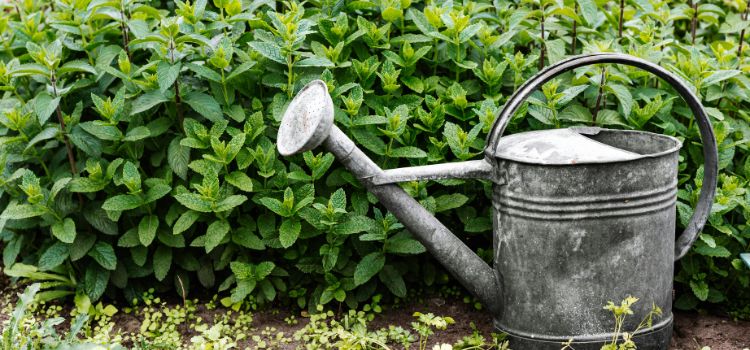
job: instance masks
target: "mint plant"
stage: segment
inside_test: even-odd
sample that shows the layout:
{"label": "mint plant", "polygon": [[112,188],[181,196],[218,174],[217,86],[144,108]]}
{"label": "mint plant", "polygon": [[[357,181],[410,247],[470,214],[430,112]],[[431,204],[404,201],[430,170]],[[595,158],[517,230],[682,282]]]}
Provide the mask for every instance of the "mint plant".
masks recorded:
{"label": "mint plant", "polygon": [[[748,113],[747,2],[710,0],[684,4],[663,0],[641,1],[541,0],[288,2],[220,0],[166,2],[51,0],[1,4],[0,39],[0,234],[4,272],[23,281],[46,281],[39,295],[62,297],[84,293],[94,302],[103,297],[134,299],[150,288],[181,296],[199,287],[222,293],[230,304],[278,302],[305,306],[330,303],[368,304],[376,294],[403,299],[417,285],[447,283],[422,246],[328,153],[311,153],[285,160],[276,155],[275,137],[284,109],[301,86],[314,79],[324,80],[333,99],[336,123],[385,168],[481,158],[485,139],[505,99],[538,70],[573,53],[626,52],[664,66],[691,84],[706,106],[719,141],[721,177],[713,213],[693,251],[678,263],[676,307],[691,309],[709,303],[740,311],[750,298],[750,278],[739,254],[750,251],[748,192]],[[702,179],[700,138],[689,110],[668,85],[636,69],[610,65],[578,69],[553,81],[532,96],[508,125],[508,133],[580,125],[645,130],[672,135],[684,142],[680,157],[678,227],[687,224]],[[490,185],[479,181],[443,180],[404,183],[402,187],[479,250],[491,247]]]}

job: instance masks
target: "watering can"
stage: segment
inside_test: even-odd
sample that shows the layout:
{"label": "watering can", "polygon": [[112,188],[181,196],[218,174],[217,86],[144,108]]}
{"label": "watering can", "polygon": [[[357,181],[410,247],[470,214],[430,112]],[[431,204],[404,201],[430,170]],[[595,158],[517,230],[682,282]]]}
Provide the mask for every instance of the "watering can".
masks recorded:
{"label": "watering can", "polygon": [[[672,288],[674,261],[685,255],[707,220],[717,184],[717,145],[708,117],[700,101],[686,84],[667,70],[648,61],[624,54],[600,53],[572,57],[549,66],[530,79],[515,92],[499,114],[488,136],[483,159],[442,164],[383,170],[364,154],[343,131],[333,124],[334,108],[325,83],[317,79],[306,85],[289,104],[278,131],[277,146],[280,154],[286,156],[310,150],[322,144],[392,213],[397,217],[441,264],[486,307],[493,317],[495,328],[508,334],[513,350],[561,349],[561,343],[572,340],[574,349],[598,349],[615,337],[613,316],[602,307],[609,301],[620,301],[630,294],[639,298],[620,331],[632,333],[656,305],[664,312],[632,335],[639,349],[667,349],[672,333]],[[514,114],[532,92],[557,75],[582,66],[604,63],[624,64],[649,71],[671,84],[691,108],[700,130],[703,145],[704,175],[699,199],[692,218],[682,234],[675,239],[678,158],[681,142],[674,137],[639,131],[584,127],[525,132],[506,136],[501,135]],[[407,181],[444,179],[448,178],[483,179],[493,182],[492,204],[494,266],[488,265],[428,211],[395,183]]]}

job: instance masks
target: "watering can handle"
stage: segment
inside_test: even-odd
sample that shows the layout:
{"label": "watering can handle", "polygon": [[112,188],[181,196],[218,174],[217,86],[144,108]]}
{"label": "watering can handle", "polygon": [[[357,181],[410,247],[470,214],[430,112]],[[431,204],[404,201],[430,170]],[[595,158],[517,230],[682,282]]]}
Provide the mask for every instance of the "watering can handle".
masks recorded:
{"label": "watering can handle", "polygon": [[627,65],[643,69],[667,81],[681,96],[686,102],[697,120],[703,145],[704,165],[704,176],[699,199],[692,217],[686,228],[676,240],[675,251],[675,260],[680,259],[688,252],[708,218],[714,197],[717,184],[718,162],[718,154],[716,140],[706,112],[701,102],[688,86],[678,77],[664,68],[651,62],[630,55],[615,53],[597,53],[593,54],[575,56],[561,61],[547,67],[523,84],[508,100],[493,125],[486,143],[485,152],[487,159],[493,159],[499,140],[512,117],[529,95],[554,77],[579,67],[595,64],[610,63]]}

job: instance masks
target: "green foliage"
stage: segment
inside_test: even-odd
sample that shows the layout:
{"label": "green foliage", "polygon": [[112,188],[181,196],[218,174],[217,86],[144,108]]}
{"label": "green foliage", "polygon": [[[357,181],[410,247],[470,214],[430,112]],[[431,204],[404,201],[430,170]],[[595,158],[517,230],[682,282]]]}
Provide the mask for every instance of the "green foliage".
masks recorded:
{"label": "green foliage", "polygon": [[[332,154],[311,152],[283,161],[277,156],[274,141],[280,118],[292,95],[309,80],[323,78],[334,100],[336,122],[385,168],[479,158],[486,135],[506,98],[542,66],[580,52],[619,51],[642,57],[670,69],[691,84],[707,106],[719,143],[722,175],[713,213],[694,250],[679,263],[677,308],[693,308],[703,301],[737,307],[750,301],[750,277],[738,254],[750,250],[750,209],[747,198],[750,84],[747,45],[740,44],[746,27],[746,1],[701,1],[697,12],[682,2],[661,0],[625,2],[622,20],[618,1],[478,1],[474,2],[366,1],[275,2],[271,1],[82,1],[53,0],[3,4],[0,25],[0,231],[6,272],[16,277],[57,281],[44,288],[64,295],[83,292],[94,302],[104,294],[134,299],[151,287],[181,295],[199,286],[228,295],[227,303],[283,301],[303,307],[337,301],[355,307],[380,292],[404,298],[411,284],[436,284],[436,269],[421,245],[346,171],[335,163]],[[698,130],[684,102],[666,84],[634,68],[584,67],[553,81],[531,97],[508,127],[510,132],[585,124],[608,127],[645,129],[683,139],[679,177],[678,226],[685,225],[699,194],[702,161]],[[473,181],[445,180],[403,184],[404,188],[475,248],[491,247],[489,185]]]}

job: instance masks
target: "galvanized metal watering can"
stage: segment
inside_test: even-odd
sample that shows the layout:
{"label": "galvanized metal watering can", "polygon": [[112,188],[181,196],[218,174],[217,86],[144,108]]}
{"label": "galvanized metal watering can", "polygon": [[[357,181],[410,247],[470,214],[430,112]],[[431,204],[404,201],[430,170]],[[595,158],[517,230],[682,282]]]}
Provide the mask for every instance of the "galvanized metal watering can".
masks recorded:
{"label": "galvanized metal watering can", "polygon": [[[601,308],[608,301],[618,301],[630,295],[640,298],[621,331],[633,331],[655,304],[664,311],[663,316],[634,335],[639,349],[667,349],[672,331],[672,295],[673,263],[688,251],[708,217],[717,182],[717,146],[709,120],[699,100],[683,82],[662,67],[641,59],[622,54],[602,53],[570,58],[548,67],[526,82],[506,103],[491,130],[482,160],[383,170],[364,154],[333,122],[334,108],[325,83],[316,80],[304,87],[288,106],[278,132],[278,151],[285,156],[310,150],[322,144],[352,173],[410,230],[448,271],[484,304],[493,316],[496,328],[510,335],[512,349],[560,349],[562,342],[572,339],[575,349],[598,349],[613,338],[614,323],[611,314]],[[700,130],[703,145],[704,175],[699,202],[686,230],[675,240],[676,204],[679,140],[672,137],[645,132],[586,127],[528,132],[501,137],[512,116],[531,93],[553,77],[581,66],[601,63],[625,64],[649,71],[672,85],[692,110]],[[493,181],[494,268],[488,265],[395,182],[447,178],[476,178]]]}

